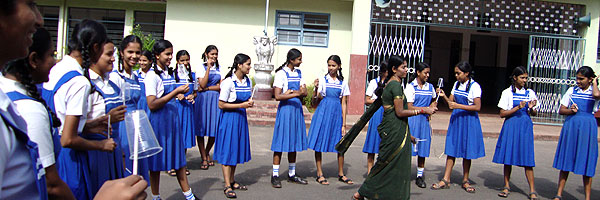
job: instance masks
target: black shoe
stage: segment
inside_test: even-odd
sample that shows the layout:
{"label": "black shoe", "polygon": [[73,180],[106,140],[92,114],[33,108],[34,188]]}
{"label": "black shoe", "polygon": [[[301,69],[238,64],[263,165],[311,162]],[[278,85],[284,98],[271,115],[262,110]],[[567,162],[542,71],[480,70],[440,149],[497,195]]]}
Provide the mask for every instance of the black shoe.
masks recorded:
{"label": "black shoe", "polygon": [[422,176],[421,177],[417,177],[415,182],[418,187],[422,188],[426,188],[426,184]]}
{"label": "black shoe", "polygon": [[277,188],[281,188],[282,186],[278,176],[273,176],[272,175],[271,180],[272,187]]}
{"label": "black shoe", "polygon": [[305,185],[309,183],[306,180],[295,175],[291,177],[288,174],[288,182],[297,183],[297,184],[301,184]]}

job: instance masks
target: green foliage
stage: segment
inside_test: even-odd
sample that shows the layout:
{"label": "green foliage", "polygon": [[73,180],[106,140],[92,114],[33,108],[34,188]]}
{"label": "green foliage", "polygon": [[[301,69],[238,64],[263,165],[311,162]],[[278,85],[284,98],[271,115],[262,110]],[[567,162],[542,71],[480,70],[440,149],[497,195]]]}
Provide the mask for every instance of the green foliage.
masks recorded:
{"label": "green foliage", "polygon": [[152,34],[144,34],[141,29],[141,27],[138,23],[137,25],[135,25],[131,33],[131,34],[139,37],[142,41],[143,45],[142,50],[146,50],[151,52],[156,40],[153,36]]}
{"label": "green foliage", "polygon": [[311,113],[314,112],[314,109],[312,105],[312,101],[314,90],[314,85],[308,85],[306,86],[307,92],[307,96],[304,97],[302,101],[303,101],[303,103]]}

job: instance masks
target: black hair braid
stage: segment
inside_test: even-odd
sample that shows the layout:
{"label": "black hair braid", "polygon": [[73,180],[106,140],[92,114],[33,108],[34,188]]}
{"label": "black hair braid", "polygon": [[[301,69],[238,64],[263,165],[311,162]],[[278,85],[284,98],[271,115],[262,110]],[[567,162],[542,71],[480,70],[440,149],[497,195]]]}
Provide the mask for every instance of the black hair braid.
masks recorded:
{"label": "black hair braid", "polygon": [[186,66],[187,73],[188,71],[189,82],[194,82],[194,80],[192,74],[191,68],[191,64],[188,64],[187,68]]}
{"label": "black hair braid", "polygon": [[338,68],[338,71],[337,76],[340,81],[343,81],[344,79],[342,72],[342,68],[340,68],[342,67]]}
{"label": "black hair braid", "polygon": [[167,69],[167,71],[170,76],[174,76],[174,72],[172,68],[170,67],[166,67]]}
{"label": "black hair braid", "polygon": [[235,66],[231,66],[233,67],[230,67],[230,69],[228,73],[226,74],[225,78],[231,77],[233,74],[233,72],[235,68]]}
{"label": "black hair braid", "polygon": [[288,61],[285,62],[275,70],[275,72],[276,74],[279,70],[284,69],[282,68],[288,64]]}
{"label": "black hair braid", "polygon": [[123,69],[124,70],[122,65],[123,61],[122,56],[123,56],[119,50],[118,55],[119,59],[118,64],[118,72],[123,73]]}
{"label": "black hair braid", "polygon": [[151,64],[153,69],[156,74],[160,76],[162,73],[163,72],[159,70],[157,66],[157,62],[155,58],[154,57],[150,59],[152,59],[152,60]]}
{"label": "black hair braid", "polygon": [[81,54],[83,61],[83,65],[81,66],[83,70],[83,74],[85,78],[89,81],[91,87],[90,94],[94,92],[95,92],[95,87],[93,87],[94,85],[91,80],[89,74],[90,61],[89,50],[85,47],[81,47]]}
{"label": "black hair braid", "polygon": [[[179,64],[176,64],[175,68],[175,72],[174,77],[176,83],[178,83],[180,81],[179,77],[179,73],[178,73],[179,71],[178,66],[179,68]],[[169,71],[169,75],[170,74],[173,72]]]}
{"label": "black hair braid", "polygon": [[377,89],[375,91],[375,95],[379,97],[381,97],[381,96],[383,92],[384,86],[385,88],[385,83],[386,83],[391,79],[394,74],[392,73],[388,73],[384,80],[382,81],[384,82],[379,82],[378,85]]}

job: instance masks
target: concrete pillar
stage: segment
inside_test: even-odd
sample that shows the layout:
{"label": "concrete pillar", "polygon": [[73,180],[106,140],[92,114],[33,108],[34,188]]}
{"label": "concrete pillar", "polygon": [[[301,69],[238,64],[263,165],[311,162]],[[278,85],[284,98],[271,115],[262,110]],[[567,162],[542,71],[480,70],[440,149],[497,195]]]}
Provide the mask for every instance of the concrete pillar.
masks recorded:
{"label": "concrete pillar", "polygon": [[499,67],[506,68],[507,66],[508,47],[509,43],[509,37],[505,35],[501,35],[500,37],[499,35],[499,48],[497,52],[497,64],[496,62],[497,67]]}
{"label": "concrete pillar", "polygon": [[[462,38],[461,57],[461,61],[469,61],[470,46],[471,34],[472,33],[467,32],[463,32],[462,34]],[[469,64],[474,64],[472,63],[471,63]]]}
{"label": "concrete pillar", "polygon": [[124,33],[123,37],[130,35],[134,27],[134,18],[135,14],[133,9],[127,9],[125,14],[125,18]]}
{"label": "concrete pillar", "polygon": [[369,0],[354,0],[353,4],[352,23],[352,42],[350,58],[350,74],[349,85],[351,93],[348,103],[348,114],[358,115],[364,113],[364,100],[366,85],[366,72],[368,57],[368,51],[369,45],[368,41],[370,29],[371,1]]}
{"label": "concrete pillar", "polygon": [[67,45],[68,41],[68,10],[66,2],[66,0],[62,0],[59,6],[59,16],[57,34],[57,44],[56,49],[57,53],[56,58],[60,60],[66,53],[68,49]]}

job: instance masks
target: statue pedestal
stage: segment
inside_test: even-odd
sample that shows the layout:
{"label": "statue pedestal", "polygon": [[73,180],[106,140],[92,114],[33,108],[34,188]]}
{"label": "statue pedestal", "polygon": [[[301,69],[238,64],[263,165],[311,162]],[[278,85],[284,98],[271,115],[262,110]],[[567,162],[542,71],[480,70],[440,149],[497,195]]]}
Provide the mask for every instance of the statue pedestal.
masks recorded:
{"label": "statue pedestal", "polygon": [[274,68],[274,65],[270,64],[269,64],[257,63],[259,64],[254,64],[255,74],[254,79],[256,84],[255,85],[256,91],[253,97],[253,99],[260,100],[270,100],[272,97],[273,93],[273,89],[271,85],[273,77],[272,78],[271,72]]}

